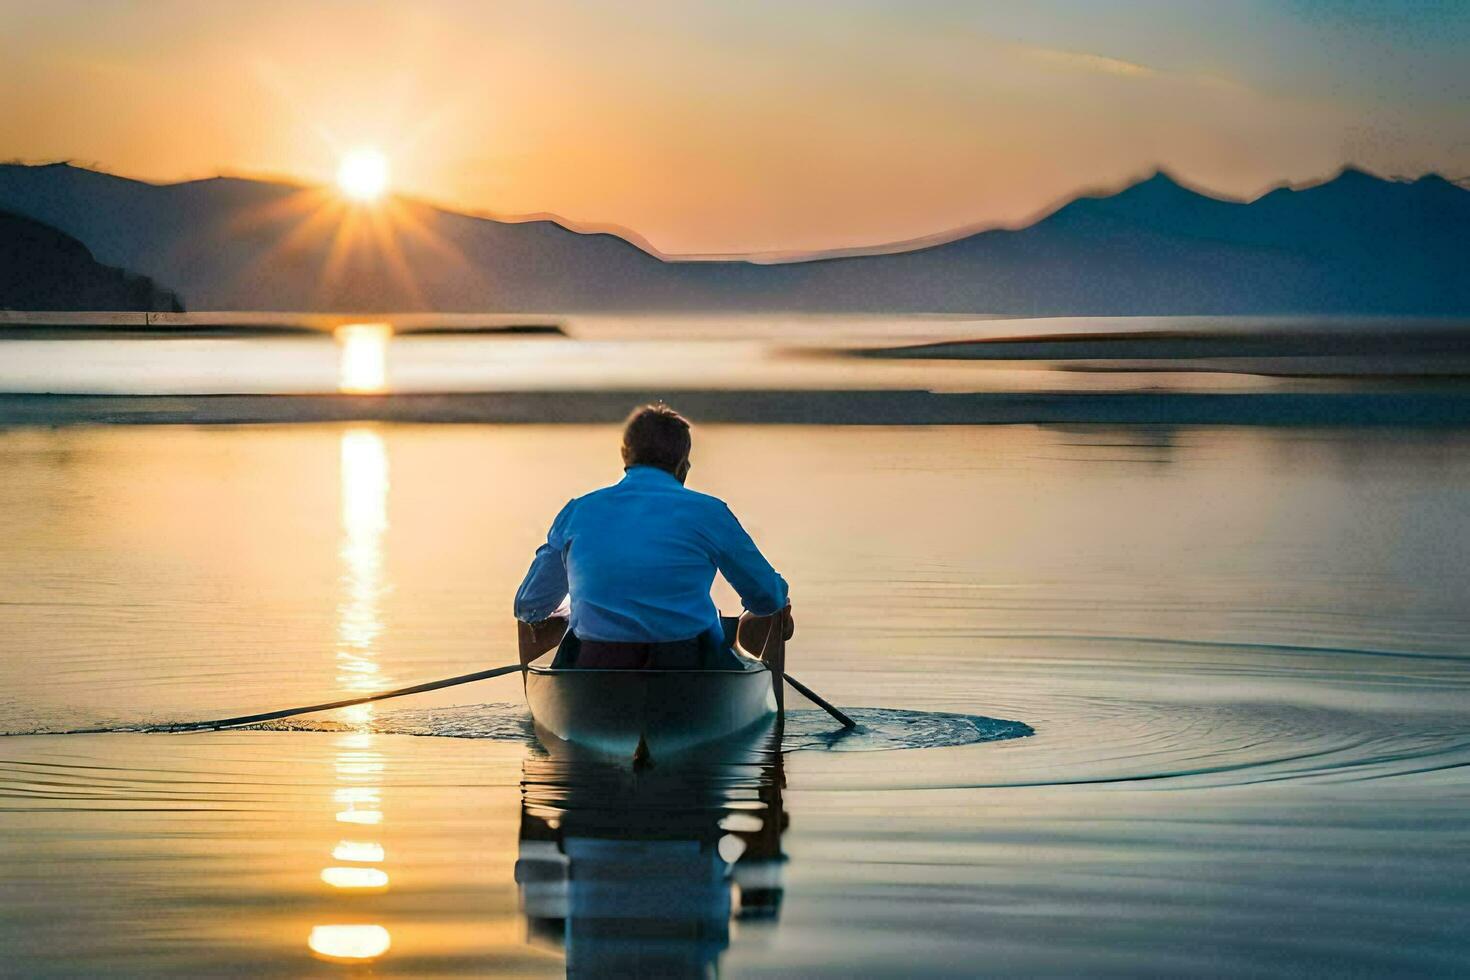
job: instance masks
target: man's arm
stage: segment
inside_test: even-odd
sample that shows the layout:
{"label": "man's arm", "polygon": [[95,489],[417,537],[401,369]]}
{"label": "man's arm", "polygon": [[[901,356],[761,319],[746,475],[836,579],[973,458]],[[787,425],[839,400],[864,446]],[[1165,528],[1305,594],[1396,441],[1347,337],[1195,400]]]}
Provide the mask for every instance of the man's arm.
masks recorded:
{"label": "man's arm", "polygon": [[788,605],[788,585],[764,557],[729,508],[722,505],[716,535],[717,567],[741,598],[746,610],[757,616],[771,615]]}
{"label": "man's arm", "polygon": [[538,548],[528,571],[515,596],[514,611],[516,619],[528,623],[538,623],[548,618],[556,611],[568,594],[568,578],[565,564],[566,526],[575,501],[568,503],[554,520],[545,543]]}

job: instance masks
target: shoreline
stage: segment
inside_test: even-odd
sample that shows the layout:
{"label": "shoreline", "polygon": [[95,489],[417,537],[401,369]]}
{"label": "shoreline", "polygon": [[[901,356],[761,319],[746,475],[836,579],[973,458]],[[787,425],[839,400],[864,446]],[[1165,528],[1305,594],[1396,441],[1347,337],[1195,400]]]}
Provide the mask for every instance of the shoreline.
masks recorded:
{"label": "shoreline", "polygon": [[57,339],[201,337],[328,336],[341,327],[371,323],[390,323],[396,335],[539,335],[567,337],[562,318],[541,314],[429,314],[336,314],[257,311],[226,311],[190,313],[87,311],[26,311],[0,310],[0,339]]}
{"label": "shoreline", "polygon": [[0,426],[177,424],[202,425],[350,422],[545,424],[611,424],[621,422],[633,405],[667,399],[704,423],[827,425],[1150,424],[1198,425],[1470,427],[1470,391],[1241,392],[957,393],[909,389],[626,389],[370,394],[212,394],[206,395],[0,394]]}

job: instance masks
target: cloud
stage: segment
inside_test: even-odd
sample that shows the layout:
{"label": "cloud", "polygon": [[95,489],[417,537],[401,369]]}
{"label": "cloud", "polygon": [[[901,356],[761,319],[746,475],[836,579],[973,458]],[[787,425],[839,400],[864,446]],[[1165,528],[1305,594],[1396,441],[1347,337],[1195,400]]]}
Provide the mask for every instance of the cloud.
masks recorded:
{"label": "cloud", "polygon": [[1145,78],[1158,76],[1162,73],[1149,66],[1096,54],[1027,45],[1016,45],[1016,50],[1024,56],[1043,63],[1085,71],[1119,76]]}
{"label": "cloud", "polygon": [[1143,64],[1092,53],[1017,43],[1010,45],[1011,50],[1023,58],[1038,64],[1072,71],[1192,85],[1216,90],[1243,91],[1247,87],[1238,82],[1215,75],[1170,71]]}

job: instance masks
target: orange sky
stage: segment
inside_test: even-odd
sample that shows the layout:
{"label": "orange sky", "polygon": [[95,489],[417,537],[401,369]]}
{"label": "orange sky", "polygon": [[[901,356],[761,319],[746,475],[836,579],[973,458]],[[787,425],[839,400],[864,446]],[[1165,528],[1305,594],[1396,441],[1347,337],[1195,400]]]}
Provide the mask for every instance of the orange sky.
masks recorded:
{"label": "orange sky", "polygon": [[537,4],[365,2],[237,3],[0,0],[0,159],[67,159],[155,181],[228,173],[329,181],[346,146],[377,145],[393,160],[395,188],[466,210],[511,213],[550,211],[580,222],[631,227],[667,253],[826,249],[909,238],[969,224],[1015,222],[1079,188],[1117,183],[1161,164],[1194,183],[1241,196],[1283,180],[1307,180],[1352,161],[1384,173],[1470,175],[1469,71],[1461,64],[1469,19],[1446,6],[1445,21],[1378,22],[1367,12],[1322,18],[1311,3],[1117,3],[1050,0],[1022,6],[930,2]]}

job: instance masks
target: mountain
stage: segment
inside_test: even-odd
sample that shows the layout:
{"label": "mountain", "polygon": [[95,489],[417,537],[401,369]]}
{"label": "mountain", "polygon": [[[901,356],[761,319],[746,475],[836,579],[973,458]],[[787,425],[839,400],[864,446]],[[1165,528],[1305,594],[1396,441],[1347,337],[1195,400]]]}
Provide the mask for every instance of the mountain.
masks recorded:
{"label": "mountain", "polygon": [[462,216],[397,198],[392,202],[392,228],[375,219],[389,211],[349,207],[329,191],[266,181],[220,178],[157,186],[67,165],[32,166],[0,165],[0,204],[61,228],[86,242],[101,259],[145,271],[184,290],[194,309],[236,310],[461,311],[589,309],[609,284],[634,295],[658,289],[665,268],[661,261],[613,235],[580,235],[550,221],[511,223]]}
{"label": "mountain", "polygon": [[398,197],[379,209],[351,209],[328,191],[232,177],[155,186],[69,166],[0,165],[0,206],[28,214],[84,240],[100,258],[178,285],[198,309],[390,311],[758,311],[998,313],[1020,315],[1238,314],[1312,313],[1464,314],[1470,305],[1470,191],[1436,175],[1403,182],[1349,169],[1321,185],[1277,189],[1251,202],[1223,200],[1190,189],[1161,171],[1118,192],[1077,197],[1024,229],[983,231],[906,251],[777,263],[665,260],[614,234],[577,232],[551,220],[507,221],[461,215]]}
{"label": "mountain", "polygon": [[27,217],[0,211],[0,309],[36,311],[67,311],[86,310],[182,312],[182,306],[176,294],[157,287],[151,279],[98,263],[82,242],[51,227]]}
{"label": "mountain", "polygon": [[1221,200],[1190,190],[1162,171],[1117,193],[1077,198],[1024,229],[987,231],[906,253],[832,260],[819,288],[826,297],[860,296],[871,309],[923,309],[924,296],[940,299],[930,308],[942,312],[991,312],[1030,315],[1236,314],[1317,313],[1448,314],[1470,312],[1470,191],[1435,176],[1402,183],[1348,170],[1329,182],[1300,190],[1282,188],[1250,203]]}

